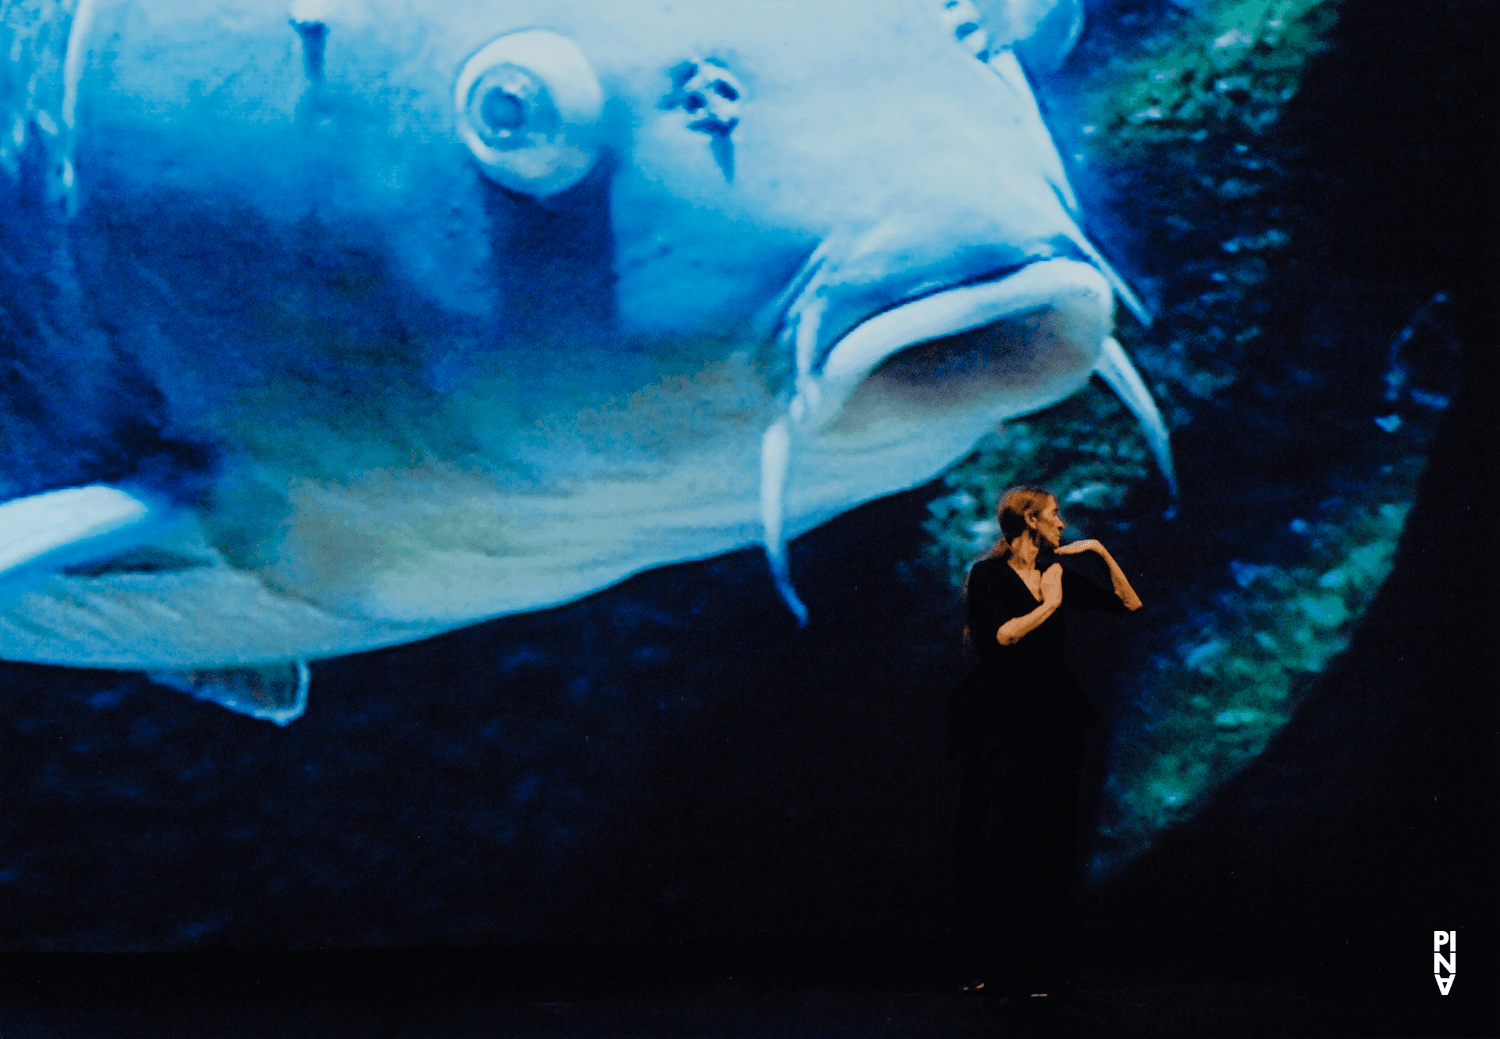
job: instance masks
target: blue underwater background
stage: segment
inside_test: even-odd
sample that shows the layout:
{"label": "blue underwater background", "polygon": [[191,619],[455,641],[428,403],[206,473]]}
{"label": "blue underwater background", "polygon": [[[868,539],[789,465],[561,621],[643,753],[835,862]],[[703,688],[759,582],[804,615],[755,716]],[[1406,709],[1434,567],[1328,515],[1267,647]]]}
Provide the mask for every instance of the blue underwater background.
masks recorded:
{"label": "blue underwater background", "polygon": [[[1079,923],[1091,928],[1243,930],[1495,926],[1495,811],[1493,238],[1483,230],[1494,203],[1475,141],[1488,133],[1470,53],[1452,42],[1493,25],[1492,4],[1457,0],[1417,6],[1362,0],[1234,3],[1093,0],[1084,37],[1062,68],[1035,80],[1095,237],[1157,314],[1149,330],[1120,315],[1121,335],[1168,416],[1182,491],[1174,512],[1131,420],[1102,387],[998,430],[930,485],[862,506],[792,542],[790,560],[812,621],[800,630],[773,588],[759,549],[649,571],[573,604],[489,622],[416,644],[315,663],[306,714],[282,729],[126,674],[4,663],[0,676],[0,951],[364,947],[944,936],[949,926],[955,769],[946,746],[947,691],[966,671],[954,580],[993,533],[984,525],[998,489],[1023,480],[1057,487],[1074,532],[1106,541],[1149,607],[1133,619],[1079,618],[1072,664],[1103,715],[1088,752],[1088,862],[1080,864]],[[211,467],[207,451],[131,418],[132,390],[90,384],[104,362],[73,377],[123,451],[91,462],[90,476]],[[21,309],[0,315],[0,343],[34,334]]]}

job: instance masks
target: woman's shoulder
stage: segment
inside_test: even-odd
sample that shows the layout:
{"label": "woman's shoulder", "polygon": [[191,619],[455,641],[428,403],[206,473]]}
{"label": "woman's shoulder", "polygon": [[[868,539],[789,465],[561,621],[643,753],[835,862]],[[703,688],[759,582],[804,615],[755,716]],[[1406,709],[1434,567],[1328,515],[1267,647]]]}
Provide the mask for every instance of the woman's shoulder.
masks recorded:
{"label": "woman's shoulder", "polygon": [[970,569],[969,582],[972,587],[976,582],[988,587],[1004,586],[1008,583],[1005,579],[1006,574],[1015,574],[1005,557],[997,555],[984,557],[974,563]]}
{"label": "woman's shoulder", "polygon": [[975,572],[993,572],[1002,567],[1008,568],[1008,564],[1004,556],[998,555],[984,556],[973,563],[971,569]]}
{"label": "woman's shoulder", "polygon": [[999,556],[985,556],[971,564],[969,572],[969,584],[979,581],[987,583],[991,580],[997,572],[996,567],[1005,563]]}

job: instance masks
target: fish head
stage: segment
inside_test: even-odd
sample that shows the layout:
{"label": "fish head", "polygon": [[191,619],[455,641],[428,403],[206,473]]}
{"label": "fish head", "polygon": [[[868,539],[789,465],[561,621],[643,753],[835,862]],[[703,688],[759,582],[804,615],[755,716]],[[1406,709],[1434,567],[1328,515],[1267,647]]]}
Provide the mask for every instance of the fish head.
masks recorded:
{"label": "fish head", "polygon": [[[775,506],[795,533],[863,501],[930,479],[998,420],[1056,402],[1086,382],[1110,330],[1112,294],[1077,226],[1061,164],[1010,44],[1069,5],[1009,5],[990,22],[963,0],[772,4],[578,2],[421,5],[406,1],[82,0],[73,15],[53,106],[66,155],[67,267],[78,305],[161,396],[164,430],[214,444],[220,467],[174,551],[248,595],[218,636],[100,634],[98,649],[55,649],[31,658],[125,666],[207,666],[348,652],[573,598],[648,566],[720,552],[761,538],[767,489],[765,431],[780,428],[795,462],[781,465]],[[51,594],[157,597],[177,616],[213,603],[212,581],[192,592],[134,571],[62,576]],[[64,610],[52,628],[88,626]],[[40,610],[34,591],[9,610]]]}
{"label": "fish head", "polygon": [[[185,3],[180,0],[90,0],[71,89],[85,222],[74,240],[125,244],[168,284],[196,278],[199,289],[175,293],[179,308],[204,300],[218,322],[268,341],[266,313],[235,314],[235,298],[271,293],[309,315],[371,309],[359,288],[400,289],[389,318],[407,328],[460,325],[485,348],[510,345],[534,355],[538,338],[699,334],[728,328],[763,309],[821,244],[822,291],[849,296],[849,316],[1058,253],[1061,240],[1075,236],[1059,163],[1023,79],[995,74],[955,38],[945,0],[750,5],[593,3],[418,5],[403,0]],[[303,331],[277,329],[295,349],[315,354]],[[283,363],[274,350],[258,368]],[[452,361],[447,342],[430,351]]]}

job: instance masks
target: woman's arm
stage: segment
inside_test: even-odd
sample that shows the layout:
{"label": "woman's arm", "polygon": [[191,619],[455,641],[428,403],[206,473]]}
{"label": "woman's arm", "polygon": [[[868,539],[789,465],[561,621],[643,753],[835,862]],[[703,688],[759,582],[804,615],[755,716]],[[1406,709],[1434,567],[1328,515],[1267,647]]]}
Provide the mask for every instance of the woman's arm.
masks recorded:
{"label": "woman's arm", "polygon": [[1062,569],[1059,564],[1054,563],[1043,573],[1041,581],[1042,603],[1028,613],[1011,619],[1002,624],[996,634],[996,640],[1001,645],[1007,646],[1012,645],[1044,623],[1062,603],[1062,587],[1061,583]]}
{"label": "woman's arm", "polygon": [[1087,551],[1094,551],[1100,556],[1108,568],[1114,592],[1126,609],[1132,611],[1140,609],[1142,602],[1131,586],[1124,572],[1101,543],[1093,539],[1085,539],[1061,546],[1055,550],[1055,554],[1060,555],[1078,554]]}

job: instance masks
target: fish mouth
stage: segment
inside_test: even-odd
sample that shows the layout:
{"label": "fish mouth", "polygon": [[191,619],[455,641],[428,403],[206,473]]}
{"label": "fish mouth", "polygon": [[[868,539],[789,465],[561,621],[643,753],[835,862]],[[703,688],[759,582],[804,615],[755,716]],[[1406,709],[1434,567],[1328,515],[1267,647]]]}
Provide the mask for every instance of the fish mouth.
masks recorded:
{"label": "fish mouth", "polygon": [[1078,371],[1086,355],[1060,334],[1052,314],[1040,314],[1016,321],[1001,320],[975,329],[916,343],[886,356],[858,382],[822,429],[821,440],[831,448],[847,451],[877,450],[884,440],[899,435],[903,425],[943,421],[1005,401],[1006,412],[1037,410],[1076,387]]}
{"label": "fish mouth", "polygon": [[791,584],[785,551],[784,502],[794,441],[816,438],[824,449],[873,452],[900,440],[908,442],[958,418],[978,435],[985,425],[1047,406],[1078,390],[1092,373],[1111,330],[1113,295],[1108,278],[1090,262],[1053,256],[910,298],[870,315],[839,336],[826,351],[820,347],[820,324],[834,301],[814,285],[801,294],[782,325],[781,341],[796,360],[795,386],[784,415],[765,430],[761,454],[761,519],[773,580],[800,623],[807,613]]}
{"label": "fish mouth", "polygon": [[932,293],[866,319],[834,343],[818,373],[804,384],[815,388],[799,420],[819,432],[823,442],[849,450],[864,441],[872,445],[935,421],[947,421],[974,411],[992,420],[1040,409],[1076,391],[1095,366],[1101,342],[1110,330],[1111,307],[1109,287],[1093,267],[1075,260],[1040,261],[1004,275]]}
{"label": "fish mouth", "polygon": [[1093,369],[1112,324],[1112,295],[1109,281],[1095,266],[1082,260],[1051,256],[901,300],[856,322],[825,347],[818,344],[824,315],[835,309],[828,292],[799,300],[782,328],[783,347],[795,357],[796,375],[785,415],[796,434],[852,445],[852,435],[877,425],[922,424],[969,408],[1015,415],[1044,407],[1075,391]]}

